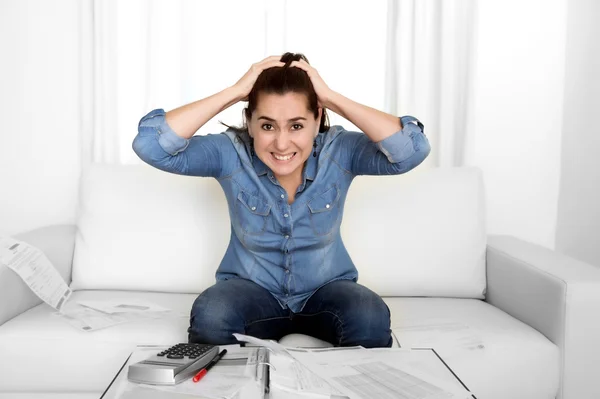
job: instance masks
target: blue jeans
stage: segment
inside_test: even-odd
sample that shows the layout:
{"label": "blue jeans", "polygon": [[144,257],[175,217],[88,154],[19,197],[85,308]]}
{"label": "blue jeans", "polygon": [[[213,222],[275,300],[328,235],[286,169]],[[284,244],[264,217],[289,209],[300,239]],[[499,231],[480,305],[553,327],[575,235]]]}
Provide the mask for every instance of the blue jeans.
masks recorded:
{"label": "blue jeans", "polygon": [[382,298],[369,289],[350,280],[340,280],[329,283],[318,289],[310,298],[300,313],[293,313],[289,308],[283,309],[274,297],[265,289],[250,280],[236,278],[217,282],[199,295],[192,306],[188,336],[189,342],[222,345],[239,343],[232,334],[239,333],[253,336],[258,338],[277,340],[288,334],[297,333],[309,335],[331,343],[335,346],[391,347],[390,312]]}

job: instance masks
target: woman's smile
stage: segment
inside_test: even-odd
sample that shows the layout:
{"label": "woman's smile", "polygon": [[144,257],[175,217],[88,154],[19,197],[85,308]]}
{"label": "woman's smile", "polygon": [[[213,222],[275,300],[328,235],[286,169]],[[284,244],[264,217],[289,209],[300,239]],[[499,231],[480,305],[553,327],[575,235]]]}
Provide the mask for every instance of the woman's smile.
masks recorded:
{"label": "woman's smile", "polygon": [[297,153],[298,152],[294,152],[289,154],[284,155],[280,154],[276,154],[272,152],[271,153],[271,154],[275,161],[279,163],[285,163],[290,161]]}

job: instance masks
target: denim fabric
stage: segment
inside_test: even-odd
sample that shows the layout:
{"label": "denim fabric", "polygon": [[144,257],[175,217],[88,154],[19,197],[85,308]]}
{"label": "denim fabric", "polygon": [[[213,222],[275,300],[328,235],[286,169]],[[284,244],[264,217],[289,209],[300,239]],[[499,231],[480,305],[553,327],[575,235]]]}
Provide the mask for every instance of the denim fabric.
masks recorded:
{"label": "denim fabric", "polygon": [[[423,126],[415,117],[407,116],[401,118],[403,128],[381,142],[373,143],[364,133],[347,131],[337,125],[317,135],[317,157],[309,156],[303,171],[303,179],[292,204],[288,204],[287,193],[267,167],[256,155],[252,156],[248,144],[239,140],[231,129],[219,134],[199,135],[186,139],[176,135],[166,122],[164,109],[157,109],[150,112],[139,121],[138,133],[133,142],[133,150],[145,162],[159,169],[172,173],[194,176],[210,176],[216,178],[223,189],[228,202],[232,231],[229,245],[216,272],[217,281],[239,278],[252,281],[269,292],[278,302],[282,310],[288,308],[295,313],[301,313],[308,299],[321,287],[336,280],[358,280],[358,273],[341,239],[340,229],[346,196],[353,178],[358,175],[388,175],[406,173],[420,164],[430,154],[430,145],[423,131]],[[389,221],[373,221],[381,224]]]}
{"label": "denim fabric", "polygon": [[299,333],[309,335],[331,343],[335,346],[391,347],[390,312],[384,301],[374,292],[355,282],[347,280],[334,281],[319,288],[306,303],[302,312],[294,313],[289,309],[282,309],[277,300],[265,289],[251,281],[243,279],[231,279],[218,282],[203,292],[193,304],[188,335],[189,342],[221,345],[238,343],[232,333],[241,333],[263,339],[278,340],[289,333]]}

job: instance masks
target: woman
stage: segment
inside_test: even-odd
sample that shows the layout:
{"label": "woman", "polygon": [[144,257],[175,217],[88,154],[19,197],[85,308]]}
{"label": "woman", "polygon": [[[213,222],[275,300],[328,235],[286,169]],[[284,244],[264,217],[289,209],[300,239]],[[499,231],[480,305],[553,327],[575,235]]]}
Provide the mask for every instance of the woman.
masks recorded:
{"label": "woman", "polygon": [[[341,240],[340,227],[346,195],[351,182],[356,175],[384,175],[405,173],[419,165],[429,155],[430,147],[421,123],[411,116],[399,118],[354,102],[331,90],[302,54],[287,54],[269,57],[256,64],[234,85],[212,96],[167,112],[160,109],[152,111],[141,119],[132,148],[143,161],[164,171],[193,176],[212,176],[220,183],[228,201],[232,230],[229,246],[216,273],[216,283],[200,294],[193,304],[188,332],[190,342],[217,344],[237,343],[234,332],[276,340],[289,333],[302,333],[316,337],[338,346],[391,347],[390,310],[377,294],[357,283],[358,273]],[[217,114],[238,101],[249,101],[244,113],[246,121],[241,129],[230,127],[221,134],[193,136],[198,129]],[[329,127],[325,108],[344,116],[365,133],[349,132],[339,126]]]}

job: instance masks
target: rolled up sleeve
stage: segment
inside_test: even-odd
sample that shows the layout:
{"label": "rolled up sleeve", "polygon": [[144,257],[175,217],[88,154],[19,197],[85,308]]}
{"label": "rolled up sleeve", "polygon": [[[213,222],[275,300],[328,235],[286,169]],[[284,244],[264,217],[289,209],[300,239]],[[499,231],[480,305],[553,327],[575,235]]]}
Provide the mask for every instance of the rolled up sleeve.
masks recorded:
{"label": "rolled up sleeve", "polygon": [[429,142],[423,131],[423,124],[411,116],[401,117],[402,129],[385,139],[378,142],[372,142],[364,132],[347,132],[342,128],[335,131],[340,138],[337,142],[336,155],[336,161],[352,174],[357,175],[389,175],[405,173],[413,169],[423,162],[432,151]]}
{"label": "rolled up sleeve", "polygon": [[165,111],[162,109],[156,109],[144,116],[140,121],[138,128],[145,127],[151,127],[155,129],[158,134],[158,143],[165,152],[173,156],[183,151],[188,147],[190,140],[177,135],[168,124],[165,117]]}
{"label": "rolled up sleeve", "polygon": [[410,158],[420,151],[429,153],[430,149],[428,141],[424,135],[424,126],[417,118],[410,116],[404,116],[400,118],[402,123],[402,129],[389,137],[377,143],[378,148],[387,158],[390,163],[400,163]]}
{"label": "rolled up sleeve", "polygon": [[196,135],[188,139],[178,136],[167,123],[164,109],[156,109],[144,116],[139,123],[137,136],[133,139],[132,148],[141,160],[154,167],[168,172],[185,175],[200,176],[208,176],[220,178],[229,173],[235,168],[239,166],[239,159],[231,141],[225,134],[216,134]]}

